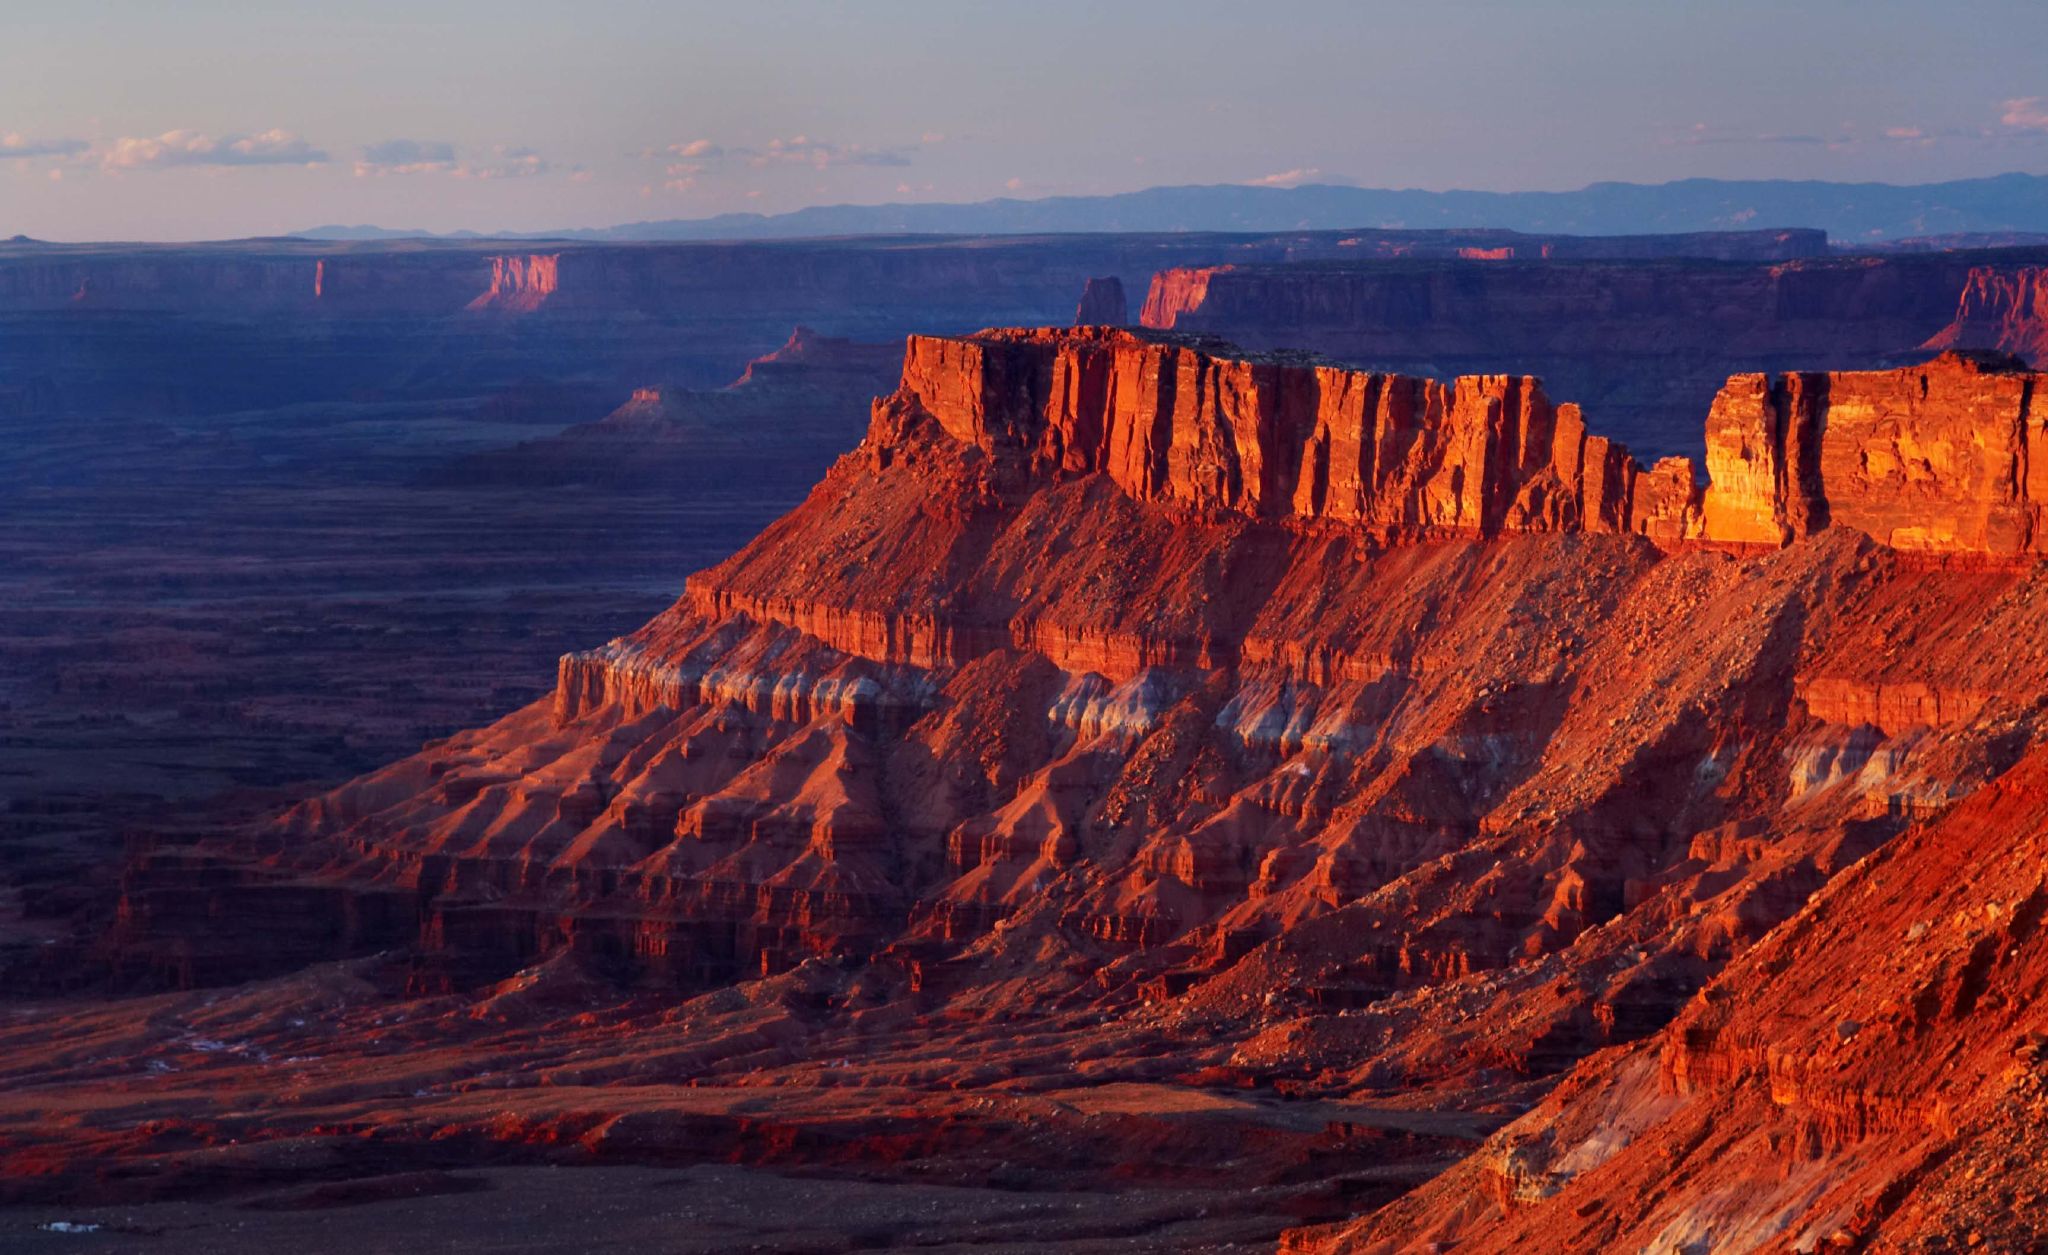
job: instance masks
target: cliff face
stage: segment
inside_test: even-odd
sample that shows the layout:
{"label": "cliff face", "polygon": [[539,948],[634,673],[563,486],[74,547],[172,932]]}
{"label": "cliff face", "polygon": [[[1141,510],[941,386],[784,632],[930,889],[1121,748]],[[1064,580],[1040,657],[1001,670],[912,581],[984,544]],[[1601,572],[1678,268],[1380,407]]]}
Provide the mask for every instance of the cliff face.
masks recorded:
{"label": "cliff face", "polygon": [[1362,263],[1239,264],[1163,270],[1155,274],[1140,320],[1148,327],[1219,335],[1249,348],[1307,348],[1347,363],[1432,374],[1527,370],[1602,416],[1609,432],[1645,454],[1699,453],[1697,419],[1727,376],[1746,371],[1816,367],[1866,369],[1893,366],[1927,348],[2034,350],[2026,302],[2040,258],[2021,251],[1987,262],[1985,253],[1818,258],[1757,265],[1577,259]]}
{"label": "cliff face", "polygon": [[1492,536],[1507,531],[1651,531],[1663,498],[1623,448],[1588,433],[1576,405],[1554,405],[1533,377],[1485,376],[1443,382],[1315,365],[1299,359],[1226,356],[1198,340],[1080,331],[997,333],[967,339],[911,338],[901,388],[880,411],[891,420],[929,413],[952,438],[994,455],[1072,474],[1100,473],[1135,500],[1195,511],[1227,511],[1255,518],[1340,523],[1384,539],[1442,535]]}
{"label": "cliff face", "polygon": [[1397,1252],[1437,1243],[1471,1252],[1703,1249],[1789,1250],[2036,1249],[2048,1220],[2043,1165],[2034,1150],[2048,1106],[2042,1066],[2048,1062],[2048,934],[2040,928],[2048,898],[2041,871],[2048,831],[2048,753],[2030,726],[2006,755],[2025,755],[1990,788],[1857,863],[1691,1000],[1670,1026],[1650,1040],[1577,1068],[1544,1102],[1438,1180],[1359,1224],[1296,1232],[1284,1246],[1292,1252]]}
{"label": "cliff face", "polygon": [[1839,523],[1902,551],[2001,560],[2036,552],[2042,492],[2033,452],[2045,438],[2034,400],[2041,378],[2009,356],[1951,353],[1920,367],[1880,372],[1736,376],[1726,383],[1706,419],[1705,486],[1688,458],[1670,459],[1646,471],[1619,445],[1589,432],[1577,405],[1552,403],[1536,378],[1486,375],[1442,382],[1318,365],[1298,358],[1223,356],[1197,339],[1081,331],[992,333],[968,339],[911,338],[901,387],[881,412],[929,414],[955,439],[997,457],[1068,474],[1100,473],[1134,499],[1181,509],[1353,526],[1383,543],[1434,535],[1495,536],[1520,530],[1643,534],[1666,548],[1687,542],[1781,545]]}
{"label": "cliff face", "polygon": [[1121,279],[1115,276],[1090,278],[1084,287],[1074,320],[1076,326],[1123,326],[1130,322],[1128,302]]}
{"label": "cliff face", "polygon": [[2041,362],[2048,353],[2048,271],[2039,266],[2001,267],[1987,265],[1972,268],[1959,299],[1953,321],[1928,341],[1926,347],[1944,350],[1962,348],[1990,349],[2017,354],[2033,362]]}
{"label": "cliff face", "polygon": [[483,243],[364,245],[283,240],[188,246],[0,246],[0,411],[29,415],[202,414],[306,403],[447,400],[480,396],[535,378],[626,394],[635,386],[672,381],[693,389],[721,388],[748,361],[776,347],[799,322],[832,337],[897,342],[911,330],[964,331],[997,322],[1049,323],[1067,317],[1086,277],[1235,255],[1272,259],[1336,248],[1331,237],[1115,237],[549,247],[543,252]]}
{"label": "cliff face", "polygon": [[538,309],[559,289],[561,254],[490,256],[490,283],[486,291],[468,303],[470,310],[493,309],[505,312],[527,313]]}
{"label": "cliff face", "polygon": [[[1608,267],[1685,272],[1667,284],[1673,310],[1724,309],[1714,272],[1825,255],[1825,242],[1811,232],[1588,238],[1481,231],[1362,231],[624,245],[564,244],[539,252],[495,242],[372,244],[278,240],[183,246],[0,244],[0,408],[19,413],[208,413],[286,403],[472,397],[534,376],[626,391],[655,379],[716,388],[800,321],[835,336],[891,342],[912,331],[959,332],[993,324],[1041,325],[1065,319],[1088,277],[1229,265],[1248,272],[1284,262],[1389,269],[1389,276],[1467,268]],[[1363,365],[1431,374],[1539,372],[1562,394],[1593,405],[1641,455],[1683,452],[1698,409],[1732,370],[1813,364],[1768,354],[1735,364],[1682,357],[1651,364],[1617,359],[1604,332],[1563,334],[1548,357],[1535,351],[1518,309],[1464,309],[1408,333],[1406,355],[1360,356]],[[1530,305],[1527,317],[1562,328],[1607,317],[1599,300]],[[1891,353],[1926,341],[1956,310],[1954,283],[1937,300],[1939,316],[1886,348]],[[1635,380],[1677,378],[1690,381],[1641,396]],[[1512,255],[1509,261],[1461,262],[1471,250]],[[1219,327],[1258,347],[1258,326]],[[1495,321],[1476,341],[1466,330],[1481,313]],[[1832,308],[1824,317],[1862,318],[1862,308]],[[1115,311],[1105,304],[1088,319],[1106,325]],[[1284,335],[1271,342],[1333,347]]]}
{"label": "cliff face", "polygon": [[1210,282],[1219,274],[1227,274],[1236,268],[1229,266],[1165,269],[1153,275],[1140,316],[1140,325],[1149,328],[1170,330],[1182,327],[1184,320],[1190,323],[1208,306]]}
{"label": "cliff face", "polygon": [[1933,254],[1874,258],[1827,258],[1766,264],[1715,264],[1682,260],[1637,263],[1600,259],[1555,259],[1551,261],[1244,264],[1162,270],[1154,276],[1142,320],[1147,327],[1223,335],[1254,348],[1279,342],[1348,356],[1360,354],[1552,353],[1568,348],[1642,352],[1680,346],[1751,352],[1910,351],[1951,320],[1974,267],[1968,255]]}
{"label": "cliff face", "polygon": [[2034,402],[2042,379],[2010,357],[1950,353],[1925,366],[1889,372],[1736,376],[1717,397],[1707,423],[1707,471],[1713,485],[1706,493],[1700,536],[1715,541],[1781,544],[1833,524],[1857,528],[1898,550],[2005,558],[2041,551],[2048,537],[2038,534],[2047,483],[2034,467],[2044,444],[2043,418]]}

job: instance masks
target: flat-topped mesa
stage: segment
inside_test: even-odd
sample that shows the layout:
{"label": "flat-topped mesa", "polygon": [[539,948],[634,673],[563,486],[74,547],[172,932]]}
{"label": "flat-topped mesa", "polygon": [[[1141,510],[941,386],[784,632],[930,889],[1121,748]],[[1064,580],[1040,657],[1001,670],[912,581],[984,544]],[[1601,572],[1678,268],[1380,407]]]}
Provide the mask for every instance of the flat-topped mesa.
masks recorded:
{"label": "flat-topped mesa", "polygon": [[1491,536],[1506,531],[1641,532],[1664,544],[1682,540],[1697,514],[1690,462],[1678,459],[1645,472],[1619,444],[1587,433],[1577,406],[1553,404],[1534,377],[1473,375],[1448,382],[1340,368],[1297,355],[1248,355],[1216,341],[1149,331],[1074,328],[989,331],[966,337],[912,337],[898,393],[877,403],[871,442],[887,443],[906,419],[927,413],[952,437],[994,455],[1069,474],[1103,473],[1133,498],[1184,509],[1350,524],[1384,539],[1437,535]]}
{"label": "flat-topped mesa", "polygon": [[1849,526],[1901,551],[2009,560],[2048,551],[2048,532],[2040,518],[2048,497],[2048,467],[2029,453],[2043,442],[2036,402],[2041,376],[2006,354],[1951,352],[1923,365],[1890,371],[1737,375],[1729,380],[1711,407],[1706,435],[1708,477],[1697,538],[1720,543],[1782,545],[1831,525]]}
{"label": "flat-topped mesa", "polygon": [[1130,323],[1128,301],[1121,279],[1116,276],[1090,277],[1086,282],[1078,305],[1074,322],[1076,326],[1123,326]]}
{"label": "flat-topped mesa", "polygon": [[473,310],[490,309],[508,312],[531,312],[539,308],[558,289],[560,253],[490,257],[491,275],[489,288],[470,302],[468,308]]}
{"label": "flat-topped mesa", "polygon": [[1207,299],[1211,279],[1216,275],[1233,271],[1237,268],[1228,264],[1204,267],[1173,268],[1157,272],[1152,278],[1140,316],[1141,325],[1149,328],[1173,329],[1182,314],[1201,309]]}

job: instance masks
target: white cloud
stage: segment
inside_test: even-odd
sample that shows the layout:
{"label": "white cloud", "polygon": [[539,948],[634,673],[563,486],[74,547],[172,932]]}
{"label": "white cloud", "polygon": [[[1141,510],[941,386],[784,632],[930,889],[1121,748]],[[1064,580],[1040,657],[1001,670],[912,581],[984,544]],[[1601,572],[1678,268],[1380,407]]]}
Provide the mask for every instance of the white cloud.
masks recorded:
{"label": "white cloud", "polygon": [[724,148],[710,140],[701,138],[689,142],[669,145],[664,151],[669,155],[688,159],[701,158],[716,158],[724,155]]}
{"label": "white cloud", "polygon": [[88,150],[90,146],[85,140],[65,139],[32,138],[16,132],[0,133],[0,158],[63,157],[75,156]]}
{"label": "white cloud", "polygon": [[328,154],[287,131],[274,129],[254,134],[216,137],[192,130],[172,130],[155,137],[121,137],[101,151],[101,164],[112,170],[206,166],[312,165],[327,162]]}
{"label": "white cloud", "polygon": [[1812,148],[1835,152],[1867,151],[1881,147],[1920,149],[1957,145],[2004,147],[2037,143],[2048,138],[2048,97],[2025,97],[2001,102],[2003,129],[1987,124],[1965,125],[1910,125],[1864,126],[1850,121],[1820,132],[1754,131],[1719,127],[1700,122],[1660,135],[1656,142],[1662,147],[1716,145],[1771,145]]}
{"label": "white cloud", "polygon": [[2019,129],[2048,131],[2048,99],[2040,96],[2032,96],[2009,99],[2003,102],[2001,120],[2005,126]]}

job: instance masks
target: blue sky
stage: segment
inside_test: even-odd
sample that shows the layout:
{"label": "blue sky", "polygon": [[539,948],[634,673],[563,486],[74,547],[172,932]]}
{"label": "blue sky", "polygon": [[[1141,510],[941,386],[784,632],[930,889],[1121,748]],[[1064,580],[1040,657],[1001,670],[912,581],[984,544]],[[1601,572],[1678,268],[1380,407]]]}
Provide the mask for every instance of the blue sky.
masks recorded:
{"label": "blue sky", "polygon": [[50,238],[221,238],[341,222],[424,228],[537,229],[834,203],[1112,192],[1159,184],[1268,181],[1509,190],[1702,176],[1924,181],[2048,167],[2048,5],[2037,0],[1693,2],[1689,0],[1440,0],[1379,3],[1042,0],[844,3],[459,0],[237,3],[202,0],[0,0],[0,231]]}

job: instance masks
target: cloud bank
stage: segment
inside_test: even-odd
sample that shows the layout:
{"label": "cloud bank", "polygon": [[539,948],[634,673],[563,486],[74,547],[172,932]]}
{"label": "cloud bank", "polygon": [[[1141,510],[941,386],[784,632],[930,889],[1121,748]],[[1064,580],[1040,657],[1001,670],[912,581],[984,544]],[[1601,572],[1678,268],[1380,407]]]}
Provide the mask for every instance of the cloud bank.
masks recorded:
{"label": "cloud bank", "polygon": [[204,166],[316,165],[327,162],[328,154],[287,131],[274,129],[254,134],[216,137],[194,130],[173,130],[154,137],[122,137],[112,142],[100,153],[101,165],[112,171]]}

